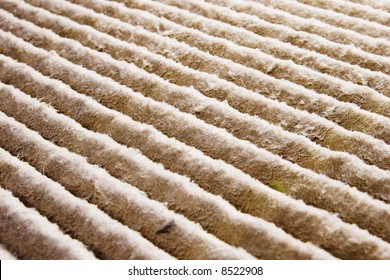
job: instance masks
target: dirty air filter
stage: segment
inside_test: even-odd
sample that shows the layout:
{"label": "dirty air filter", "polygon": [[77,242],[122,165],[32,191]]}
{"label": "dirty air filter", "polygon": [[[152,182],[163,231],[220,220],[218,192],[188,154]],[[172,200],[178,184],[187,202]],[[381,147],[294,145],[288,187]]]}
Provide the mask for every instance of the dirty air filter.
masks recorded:
{"label": "dirty air filter", "polygon": [[114,0],[0,0],[0,259],[334,259],[390,259],[390,5],[384,1],[356,0],[300,0],[296,1],[282,0]]}

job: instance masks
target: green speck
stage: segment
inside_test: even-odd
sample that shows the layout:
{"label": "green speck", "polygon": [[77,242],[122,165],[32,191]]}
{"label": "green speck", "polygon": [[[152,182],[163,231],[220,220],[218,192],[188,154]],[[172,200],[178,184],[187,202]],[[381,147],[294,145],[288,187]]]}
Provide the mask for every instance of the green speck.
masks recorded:
{"label": "green speck", "polygon": [[270,183],[270,187],[275,190],[282,193],[285,193],[285,189],[283,183],[276,181]]}

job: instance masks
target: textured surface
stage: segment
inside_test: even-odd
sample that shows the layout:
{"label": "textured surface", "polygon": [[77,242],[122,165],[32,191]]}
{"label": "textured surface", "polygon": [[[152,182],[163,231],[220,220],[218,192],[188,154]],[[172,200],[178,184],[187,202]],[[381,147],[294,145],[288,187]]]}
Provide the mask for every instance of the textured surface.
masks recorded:
{"label": "textured surface", "polygon": [[390,259],[390,9],[387,1],[231,0],[67,0],[0,0],[0,258],[5,259],[173,259]]}

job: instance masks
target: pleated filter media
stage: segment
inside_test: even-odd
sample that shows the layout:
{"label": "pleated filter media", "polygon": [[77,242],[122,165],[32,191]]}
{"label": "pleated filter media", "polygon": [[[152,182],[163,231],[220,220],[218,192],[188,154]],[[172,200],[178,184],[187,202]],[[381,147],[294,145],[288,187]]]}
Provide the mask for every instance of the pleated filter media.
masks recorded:
{"label": "pleated filter media", "polygon": [[0,0],[0,259],[336,259],[390,259],[390,2],[383,0],[256,0],[252,1],[238,0]]}

